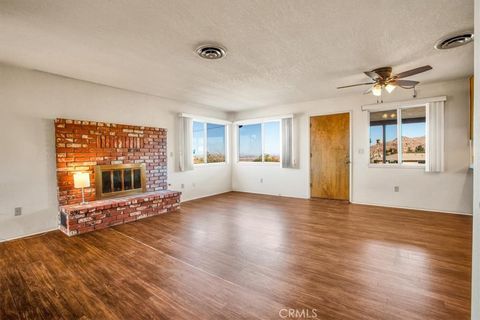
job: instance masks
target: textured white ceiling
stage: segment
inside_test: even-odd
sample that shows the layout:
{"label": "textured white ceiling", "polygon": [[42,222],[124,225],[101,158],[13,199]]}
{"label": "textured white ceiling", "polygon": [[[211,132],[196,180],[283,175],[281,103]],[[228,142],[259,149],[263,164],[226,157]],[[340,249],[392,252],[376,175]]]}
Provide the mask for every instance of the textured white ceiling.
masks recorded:
{"label": "textured white ceiling", "polygon": [[[433,70],[410,79],[428,82],[463,77],[473,73],[473,44],[443,52],[432,49],[436,40],[448,33],[473,27],[473,0],[352,0],[332,1],[310,0],[174,0],[170,1],[124,0],[0,0],[0,61],[75,78],[179,100],[200,103],[230,111],[330,97],[341,94],[361,93],[365,88],[348,89],[340,92],[335,87],[367,80],[361,72],[390,64],[396,72],[427,64],[433,65]],[[219,42],[228,49],[228,57],[219,61],[205,61],[194,55],[193,50],[200,44],[211,41]]]}

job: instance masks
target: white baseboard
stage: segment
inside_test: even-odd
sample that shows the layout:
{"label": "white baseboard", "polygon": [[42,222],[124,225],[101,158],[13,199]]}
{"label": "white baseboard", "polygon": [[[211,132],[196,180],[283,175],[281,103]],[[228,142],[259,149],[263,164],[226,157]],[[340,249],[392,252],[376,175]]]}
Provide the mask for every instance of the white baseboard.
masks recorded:
{"label": "white baseboard", "polygon": [[54,231],[60,229],[57,227],[53,228],[52,228],[41,231],[36,232],[9,238],[4,239],[0,238],[0,243],[10,241],[19,239],[33,236],[49,232]]}
{"label": "white baseboard", "polygon": [[397,206],[389,205],[374,203],[369,203],[353,201],[349,201],[353,204],[366,205],[372,206],[383,207],[401,209],[415,210],[419,211],[432,212],[440,213],[451,214],[463,215],[472,216],[472,213],[468,213],[452,211],[439,210],[422,208],[403,206]]}
{"label": "white baseboard", "polygon": [[232,192],[234,190],[227,190],[219,192],[204,195],[187,199],[188,200],[181,200],[181,203],[189,202],[190,201],[199,199],[209,197],[226,193]]}
{"label": "white baseboard", "polygon": [[283,194],[279,194],[264,192],[260,192],[248,191],[237,189],[233,189],[232,191],[234,192],[247,193],[263,195],[267,195],[274,196],[290,198],[303,199],[310,199],[309,197],[305,196],[299,196]]}
{"label": "white baseboard", "polygon": [[[349,201],[353,204],[366,205],[382,207],[401,209],[416,210],[420,211],[433,212],[452,214],[464,215],[471,216],[472,214],[473,213],[469,213],[453,211],[440,210],[421,208],[416,207],[400,206],[396,206],[377,203],[367,203],[365,202]],[[238,192],[258,194],[284,197],[288,197],[300,199],[311,199],[307,197],[303,197],[288,195],[281,195],[269,193],[257,192],[238,190],[234,190],[232,191]]]}

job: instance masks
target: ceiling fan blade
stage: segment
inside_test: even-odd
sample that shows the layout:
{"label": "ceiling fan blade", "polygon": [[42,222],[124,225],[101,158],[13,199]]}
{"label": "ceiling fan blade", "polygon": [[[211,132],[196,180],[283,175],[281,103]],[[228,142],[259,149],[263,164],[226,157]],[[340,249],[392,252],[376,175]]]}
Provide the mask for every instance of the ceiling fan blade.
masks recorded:
{"label": "ceiling fan blade", "polygon": [[376,80],[381,78],[382,77],[375,72],[373,71],[367,71],[363,73],[373,80],[376,81]]}
{"label": "ceiling fan blade", "polygon": [[396,79],[398,79],[407,77],[415,75],[432,69],[432,67],[428,65],[424,66],[409,70],[398,74],[393,77]]}
{"label": "ceiling fan blade", "polygon": [[348,88],[353,87],[367,85],[371,85],[375,83],[360,83],[358,84],[350,85],[338,87],[336,88],[339,89]]}
{"label": "ceiling fan blade", "polygon": [[371,87],[362,94],[370,94],[372,90],[373,86]]}
{"label": "ceiling fan blade", "polygon": [[397,80],[392,83],[403,88],[407,87],[408,88],[414,87],[419,83],[418,81],[404,80]]}

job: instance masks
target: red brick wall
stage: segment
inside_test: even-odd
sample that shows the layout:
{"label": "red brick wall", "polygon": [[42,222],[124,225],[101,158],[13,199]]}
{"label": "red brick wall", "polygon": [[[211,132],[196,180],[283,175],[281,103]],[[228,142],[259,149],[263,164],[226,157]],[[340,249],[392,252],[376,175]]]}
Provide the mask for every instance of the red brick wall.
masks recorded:
{"label": "red brick wall", "polygon": [[90,176],[91,187],[85,190],[86,201],[95,201],[95,183],[94,171],[96,165],[118,164],[145,163],[147,180],[146,182],[147,192],[163,190],[167,190],[167,162],[166,129],[87,121],[55,119],[56,157],[58,194],[59,205],[75,204],[81,202],[81,191],[73,186],[73,173],[78,171],[89,172]]}

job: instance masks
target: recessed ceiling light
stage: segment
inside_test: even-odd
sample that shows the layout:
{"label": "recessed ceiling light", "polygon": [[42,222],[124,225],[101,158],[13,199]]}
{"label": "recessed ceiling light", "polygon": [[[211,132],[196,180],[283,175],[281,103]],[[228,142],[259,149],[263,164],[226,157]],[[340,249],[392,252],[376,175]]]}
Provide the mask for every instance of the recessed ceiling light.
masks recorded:
{"label": "recessed ceiling light", "polygon": [[473,42],[474,38],[474,34],[473,31],[462,31],[464,32],[460,32],[446,36],[437,41],[434,47],[437,49],[441,50],[445,49],[449,49],[465,45],[471,42]]}
{"label": "recessed ceiling light", "polygon": [[196,53],[202,58],[210,60],[215,60],[223,58],[226,54],[226,49],[220,46],[214,45],[208,44],[210,45],[203,45],[196,49]]}

